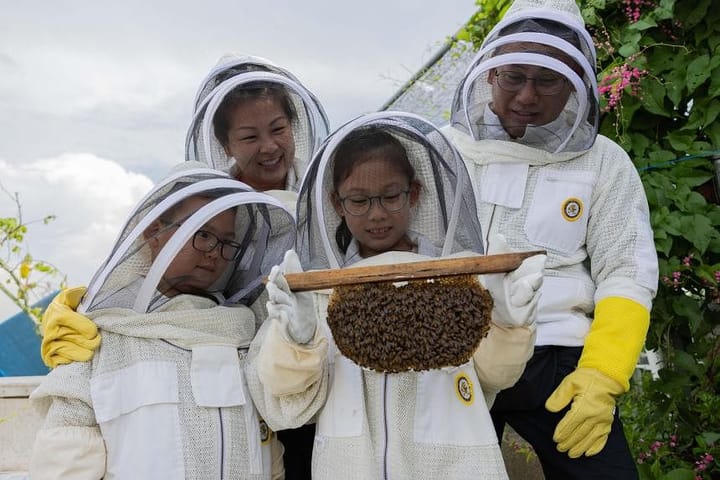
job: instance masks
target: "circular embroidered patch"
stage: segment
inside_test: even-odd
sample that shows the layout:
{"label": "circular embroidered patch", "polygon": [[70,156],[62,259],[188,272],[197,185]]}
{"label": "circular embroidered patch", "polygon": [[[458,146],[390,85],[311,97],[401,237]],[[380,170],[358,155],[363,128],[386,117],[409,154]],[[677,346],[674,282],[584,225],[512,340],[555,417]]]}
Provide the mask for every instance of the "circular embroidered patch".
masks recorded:
{"label": "circular embroidered patch", "polygon": [[261,443],[266,444],[269,440],[271,435],[271,431],[269,427],[265,421],[261,419],[259,422],[260,432]]}
{"label": "circular embroidered patch", "polygon": [[573,222],[579,219],[582,215],[584,209],[582,201],[578,198],[572,197],[567,199],[562,203],[561,212],[564,219],[568,221]]}
{"label": "circular embroidered patch", "polygon": [[461,401],[467,405],[471,405],[474,401],[474,397],[473,384],[468,375],[462,372],[455,377],[456,393],[458,397]]}

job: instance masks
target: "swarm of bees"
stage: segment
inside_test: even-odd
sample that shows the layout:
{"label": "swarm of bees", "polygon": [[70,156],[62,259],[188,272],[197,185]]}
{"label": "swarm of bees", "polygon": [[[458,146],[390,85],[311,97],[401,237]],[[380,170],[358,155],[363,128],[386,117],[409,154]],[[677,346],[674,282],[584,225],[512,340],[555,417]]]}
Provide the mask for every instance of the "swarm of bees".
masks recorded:
{"label": "swarm of bees", "polygon": [[335,341],[341,353],[362,367],[378,371],[391,373],[428,370],[461,365],[467,362],[489,330],[493,300],[474,275],[460,275],[426,280],[413,280],[398,286],[391,282],[382,282],[336,287],[330,299],[327,320]]}

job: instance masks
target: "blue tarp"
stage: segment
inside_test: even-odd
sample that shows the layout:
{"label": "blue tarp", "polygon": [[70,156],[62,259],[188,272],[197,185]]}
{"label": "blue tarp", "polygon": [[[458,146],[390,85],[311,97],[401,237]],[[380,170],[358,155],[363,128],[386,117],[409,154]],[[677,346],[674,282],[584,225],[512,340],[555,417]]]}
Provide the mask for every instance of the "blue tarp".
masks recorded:
{"label": "blue tarp", "polygon": [[[40,348],[41,338],[38,333],[35,324],[25,313],[21,312],[0,323],[0,376],[22,376],[45,375],[50,370],[43,363],[40,356]],[[35,305],[44,309],[58,292],[54,292],[41,300]]]}

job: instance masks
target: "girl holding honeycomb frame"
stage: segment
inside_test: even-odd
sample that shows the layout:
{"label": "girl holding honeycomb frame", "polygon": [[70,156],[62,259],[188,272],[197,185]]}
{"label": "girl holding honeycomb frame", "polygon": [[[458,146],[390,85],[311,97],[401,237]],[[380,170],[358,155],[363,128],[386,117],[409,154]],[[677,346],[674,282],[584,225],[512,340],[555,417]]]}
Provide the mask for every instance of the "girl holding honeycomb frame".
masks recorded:
{"label": "girl holding honeycomb frame", "polygon": [[293,428],[317,418],[317,430],[313,452],[313,479],[435,478],[508,478],[488,410],[496,392],[515,383],[532,351],[535,328],[534,321],[545,255],[532,256],[512,272],[404,282],[384,282],[335,288],[331,291],[301,292],[287,283],[292,273],[308,270],[408,263],[442,257],[481,256],[483,248],[469,176],[458,153],[432,124],[413,114],[382,112],[361,116],[340,128],[323,143],[310,165],[301,185],[297,212],[298,230],[297,250],[286,253],[284,261],[268,275],[268,316],[249,351],[248,383],[257,408],[272,429]]}

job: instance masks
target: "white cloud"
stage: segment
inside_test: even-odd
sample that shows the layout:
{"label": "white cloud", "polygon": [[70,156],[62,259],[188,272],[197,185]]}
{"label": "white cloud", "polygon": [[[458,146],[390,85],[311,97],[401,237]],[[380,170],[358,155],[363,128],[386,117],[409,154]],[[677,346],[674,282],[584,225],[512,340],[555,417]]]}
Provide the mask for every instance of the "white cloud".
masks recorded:
{"label": "white cloud", "polygon": [[[42,159],[19,166],[0,159],[0,169],[3,173],[2,182],[4,189],[18,195],[24,221],[30,224],[26,239],[26,248],[33,257],[49,262],[65,274],[70,285],[86,284],[108,254],[129,212],[152,186],[152,181],[146,176],[128,171],[114,161],[100,158],[91,154],[64,154],[58,157]],[[15,216],[16,212],[12,199],[3,194],[0,198],[0,211],[3,216]],[[49,215],[55,215],[57,219],[44,226],[40,220]],[[0,319],[4,317],[12,311],[0,312]]]}

